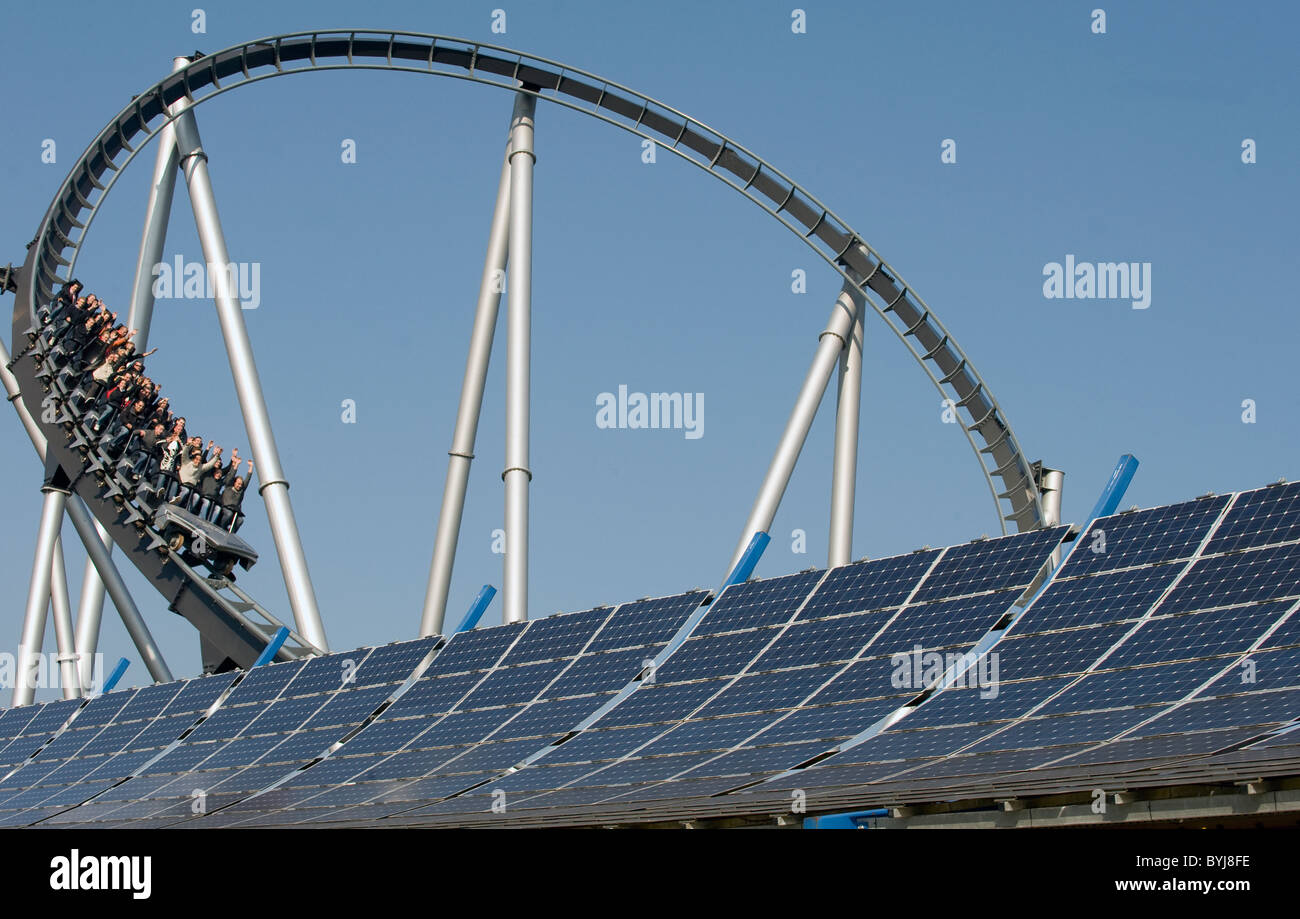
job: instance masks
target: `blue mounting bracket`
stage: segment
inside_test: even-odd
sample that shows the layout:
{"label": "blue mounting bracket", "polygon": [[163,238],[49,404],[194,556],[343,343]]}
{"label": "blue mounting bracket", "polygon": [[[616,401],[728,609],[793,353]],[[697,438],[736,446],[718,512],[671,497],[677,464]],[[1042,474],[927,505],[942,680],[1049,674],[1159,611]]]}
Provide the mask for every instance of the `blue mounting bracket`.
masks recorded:
{"label": "blue mounting bracket", "polygon": [[497,592],[495,588],[490,585],[484,585],[474,600],[462,621],[454,633],[458,633],[471,630],[476,627],[480,619],[492,601]]}

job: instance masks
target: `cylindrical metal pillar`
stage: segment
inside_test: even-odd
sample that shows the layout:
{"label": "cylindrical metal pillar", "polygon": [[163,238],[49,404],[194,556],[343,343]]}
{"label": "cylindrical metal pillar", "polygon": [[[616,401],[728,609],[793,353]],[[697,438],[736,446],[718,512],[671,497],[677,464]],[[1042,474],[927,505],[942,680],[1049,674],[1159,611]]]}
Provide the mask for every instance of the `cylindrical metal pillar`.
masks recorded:
{"label": "cylindrical metal pillar", "polygon": [[841,351],[850,339],[854,321],[855,305],[847,281],[835,304],[825,330],[821,334],[815,355],[739,541],[727,570],[735,568],[756,532],[768,532],[794,469]]}
{"label": "cylindrical metal pillar", "polygon": [[[171,682],[173,677],[143,618],[130,595],[120,573],[115,567],[106,547],[97,537],[93,517],[79,497],[74,495],[67,504],[66,511],[101,578],[142,660],[155,682]],[[93,678],[95,653],[81,656],[82,685],[89,687]]]}
{"label": "cylindrical metal pillar", "polygon": [[529,467],[532,201],[535,96],[521,92],[516,95],[508,157],[510,165],[509,277],[507,304],[506,462],[502,477],[505,484],[505,551],[503,585],[504,622],[520,622],[528,619],[528,507],[531,472]]}
{"label": "cylindrical metal pillar", "polygon": [[863,342],[865,302],[859,290],[845,288],[853,299],[856,316],[848,346],[843,349],[840,355],[828,549],[828,568],[849,564],[852,553],[863,362]]}
{"label": "cylindrical metal pillar", "polygon": [[34,670],[38,665],[37,659],[42,652],[51,587],[51,577],[66,497],[65,493],[52,488],[44,488],[44,499],[17,663],[12,700],[13,706],[30,704],[34,699],[36,686]]}
{"label": "cylindrical metal pillar", "polygon": [[192,111],[182,99],[175,107],[183,109],[175,121],[181,166],[184,172],[198,231],[215,296],[217,312],[254,460],[262,483],[260,488],[299,635],[318,649],[329,650],[288,492],[289,484],[283,472],[244,317],[221,224],[198,128]]}
{"label": "cylindrical metal pillar", "polygon": [[80,698],[81,690],[70,601],[61,539],[56,539],[51,576],[51,605],[53,609],[56,643],[63,699]]}
{"label": "cylindrical metal pillar", "polygon": [[[175,187],[178,161],[174,124],[168,122],[157,135],[158,147],[142,233],[127,323],[127,327],[138,330],[134,341],[139,352],[146,352],[155,300],[153,268],[162,260]],[[76,649],[82,660],[83,686],[87,685],[85,675],[89,672],[86,661],[96,654],[106,587],[89,557],[85,566],[76,622]],[[96,521],[95,528],[111,556],[113,546],[106,529]],[[184,56],[173,59],[173,72],[183,69],[189,62]]]}
{"label": "cylindrical metal pillar", "polygon": [[436,634],[442,630],[462,519],[466,493],[507,263],[510,202],[510,162],[508,157],[503,163],[483,270],[447,473],[420,629],[421,637]]}

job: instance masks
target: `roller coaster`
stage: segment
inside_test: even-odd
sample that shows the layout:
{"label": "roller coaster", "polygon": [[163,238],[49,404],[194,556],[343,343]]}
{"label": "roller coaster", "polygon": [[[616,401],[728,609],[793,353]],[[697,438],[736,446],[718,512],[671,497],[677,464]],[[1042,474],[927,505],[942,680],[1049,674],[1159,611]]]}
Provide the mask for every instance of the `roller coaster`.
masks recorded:
{"label": "roller coaster", "polygon": [[[688,161],[741,194],[804,241],[844,282],[754,506],[742,528],[731,566],[769,529],[832,375],[839,368],[829,566],[847,564],[852,537],[863,329],[867,304],[891,330],[959,419],[995,505],[1003,535],[1059,524],[1060,473],[1027,459],[1000,405],[972,362],[935,313],[894,268],[841,217],[774,166],[720,131],[644,94],[577,68],[496,45],[432,34],[368,30],[325,30],[273,36],[175,60],[172,72],[132,97],[76,159],[38,225],[21,266],[4,269],[3,290],[14,293],[12,351],[0,353],[5,390],[44,465],[44,503],[20,647],[29,655],[39,650],[51,606],[67,696],[81,693],[96,649],[106,588],[154,680],[172,677],[110,554],[114,546],[199,633],[205,672],[247,668],[268,652],[281,662],[319,655],[328,648],[238,297],[231,280],[216,272],[215,303],[296,628],[291,630],[235,583],[234,555],[212,552],[193,526],[184,532],[86,437],[48,356],[40,318],[74,270],[95,218],[127,166],[157,138],[155,170],[127,325],[147,338],[153,304],[150,268],[160,262],[177,172],[185,177],[206,262],[230,264],[195,112],[208,99],[279,76],[337,70],[378,70],[452,78],[506,90],[514,103],[449,463],[420,635],[441,632],[491,347],[502,299],[498,279],[507,269],[506,540],[503,599],[507,623],[527,620],[529,375],[533,150],[533,126],[538,100],[594,117]],[[88,554],[87,575],[74,624],[58,530],[66,513]],[[13,701],[31,702],[31,690],[20,681]]]}

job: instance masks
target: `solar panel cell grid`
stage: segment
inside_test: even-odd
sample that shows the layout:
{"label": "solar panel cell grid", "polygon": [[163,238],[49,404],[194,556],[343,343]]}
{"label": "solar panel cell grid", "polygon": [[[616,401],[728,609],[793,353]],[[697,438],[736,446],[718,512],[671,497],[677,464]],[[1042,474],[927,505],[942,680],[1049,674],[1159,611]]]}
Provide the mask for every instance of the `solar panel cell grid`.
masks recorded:
{"label": "solar panel cell grid", "polygon": [[685,594],[624,604],[591,642],[589,653],[667,641],[699,606],[705,596],[704,591],[693,591]]}
{"label": "solar panel cell grid", "polygon": [[1222,496],[1103,518],[1092,524],[1079,540],[1061,574],[1064,578],[1144,565],[1158,565],[1190,558],[1230,498]]}
{"label": "solar panel cell grid", "polygon": [[759,671],[801,666],[807,664],[820,664],[850,660],[879,632],[889,619],[888,613],[873,612],[793,624],[777,642],[767,649],[755,661],[752,669]]}
{"label": "solar panel cell grid", "polygon": [[693,634],[705,635],[783,623],[791,617],[823,575],[824,571],[815,570],[782,577],[747,582],[730,587],[713,604]]}
{"label": "solar panel cell grid", "polygon": [[1300,483],[1291,483],[1286,485],[1261,489],[1241,495],[1216,533],[1207,550],[1214,553],[1251,548],[1269,544],[1300,540]]}
{"label": "solar panel cell grid", "polygon": [[938,555],[934,550],[883,559],[853,563],[833,570],[813,594],[800,615],[801,620],[873,610],[877,611],[900,606]]}
{"label": "solar panel cell grid", "polygon": [[1052,549],[1066,532],[1065,528],[1059,527],[976,542],[950,548],[917,592],[915,598],[917,602],[940,598],[961,596],[994,589],[1027,585],[1041,566]]}
{"label": "solar panel cell grid", "polygon": [[696,679],[737,674],[779,633],[779,627],[767,627],[737,634],[692,636],[656,670],[656,680],[661,681]]}
{"label": "solar panel cell grid", "polygon": [[1034,602],[1013,627],[1014,632],[1021,634],[1138,619],[1147,612],[1179,574],[1181,567],[1172,565],[1134,571],[1121,571],[1053,583],[1045,593]]}

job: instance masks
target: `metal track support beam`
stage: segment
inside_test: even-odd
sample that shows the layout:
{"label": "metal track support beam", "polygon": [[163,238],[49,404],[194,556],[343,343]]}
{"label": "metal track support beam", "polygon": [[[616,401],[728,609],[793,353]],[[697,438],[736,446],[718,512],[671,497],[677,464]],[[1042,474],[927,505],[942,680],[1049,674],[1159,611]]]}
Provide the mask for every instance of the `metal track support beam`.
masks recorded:
{"label": "metal track support beam", "polygon": [[503,590],[504,622],[522,622],[528,619],[528,598],[529,488],[532,476],[529,466],[532,225],[532,195],[534,162],[534,127],[535,97],[521,91],[516,96],[510,136],[510,192],[509,239],[510,275],[507,294],[506,465],[502,475],[505,486],[505,543]]}
{"label": "metal track support beam", "polygon": [[283,471],[235,281],[229,268],[232,264],[221,224],[207,162],[194,114],[186,100],[181,100],[173,107],[181,167],[185,176],[199,236],[214,293],[216,307],[237,394],[261,484],[259,492],[263,498],[298,632],[314,646],[328,652],[328,645],[289,495],[289,484]]}
{"label": "metal track support beam", "polygon": [[863,296],[855,289],[846,288],[854,303],[855,317],[848,345],[840,353],[837,404],[828,547],[828,568],[849,564],[852,554],[863,363],[864,315],[866,306]]}
{"label": "metal track support beam", "polygon": [[730,563],[729,569],[735,568],[756,533],[769,532],[773,521],[842,350],[850,340],[855,320],[856,307],[851,285],[846,282],[836,301],[825,330],[821,333],[813,361],[807,374]]}
{"label": "metal track support beam", "polygon": [[420,629],[421,637],[442,632],[462,520],[466,494],[489,365],[508,259],[511,164],[508,155],[503,163],[489,236],[451,450]]}

